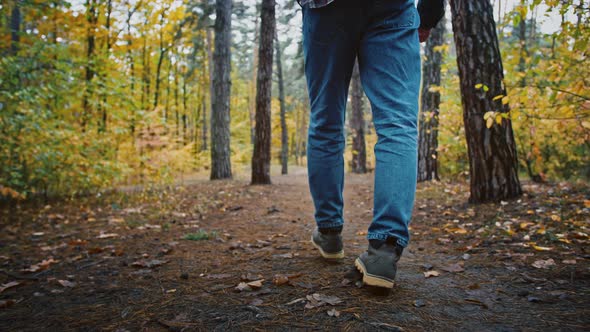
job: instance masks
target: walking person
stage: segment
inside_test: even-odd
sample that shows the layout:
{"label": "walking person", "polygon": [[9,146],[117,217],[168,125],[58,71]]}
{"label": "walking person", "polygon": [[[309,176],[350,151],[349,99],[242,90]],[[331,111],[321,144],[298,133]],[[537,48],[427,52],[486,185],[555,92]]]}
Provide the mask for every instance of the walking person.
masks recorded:
{"label": "walking person", "polygon": [[344,127],[348,89],[355,61],[358,57],[361,83],[370,102],[378,140],[374,148],[376,157],[373,218],[368,230],[369,249],[356,259],[355,265],[363,275],[363,282],[368,285],[389,288],[393,287],[399,259],[409,240],[408,228],[413,208],[417,178],[418,101],[421,73],[421,64],[419,42],[426,40],[430,31],[444,15],[444,0],[420,0],[416,9],[414,0],[299,0],[303,10],[303,42],[306,77],[311,109],[307,151],[309,185],[314,204],[317,227],[312,234],[312,242],[326,259],[338,259],[344,257],[341,233],[344,224],[343,215],[344,148],[345,144]]}

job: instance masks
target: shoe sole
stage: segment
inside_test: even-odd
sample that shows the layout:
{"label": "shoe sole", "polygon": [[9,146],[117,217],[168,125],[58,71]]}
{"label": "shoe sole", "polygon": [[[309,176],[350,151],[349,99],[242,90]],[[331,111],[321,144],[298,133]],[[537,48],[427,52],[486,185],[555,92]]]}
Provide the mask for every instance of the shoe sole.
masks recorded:
{"label": "shoe sole", "polygon": [[311,243],[312,243],[314,247],[318,249],[323,258],[328,259],[340,259],[344,258],[344,252],[343,250],[339,252],[335,253],[329,253],[325,252],[322,248],[313,241],[313,234],[311,238]]}
{"label": "shoe sole", "polygon": [[384,288],[388,288],[390,289],[394,287],[395,283],[393,280],[375,275],[368,273],[364,264],[358,257],[355,261],[355,265],[358,270],[363,274],[362,280],[364,284],[371,286],[379,287]]}

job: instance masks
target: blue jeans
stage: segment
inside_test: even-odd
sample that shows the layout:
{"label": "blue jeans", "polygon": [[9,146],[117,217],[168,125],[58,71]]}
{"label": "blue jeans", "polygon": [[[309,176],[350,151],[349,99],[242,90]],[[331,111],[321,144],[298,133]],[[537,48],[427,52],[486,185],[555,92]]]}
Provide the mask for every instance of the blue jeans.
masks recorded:
{"label": "blue jeans", "polygon": [[349,85],[355,60],[358,56],[362,86],[371,103],[374,125],[378,138],[374,149],[376,158],[373,219],[369,228],[367,238],[382,240],[392,237],[397,238],[398,244],[405,247],[409,240],[408,226],[410,221],[415,197],[417,174],[417,122],[419,89],[421,74],[421,63],[417,29],[421,23],[413,0],[336,0],[327,6],[315,9],[303,8],[303,45],[305,61],[305,71],[311,108],[307,150],[309,185],[315,207],[315,218],[319,228],[334,228],[343,226],[343,200],[344,164],[343,155],[345,144],[344,124]]}

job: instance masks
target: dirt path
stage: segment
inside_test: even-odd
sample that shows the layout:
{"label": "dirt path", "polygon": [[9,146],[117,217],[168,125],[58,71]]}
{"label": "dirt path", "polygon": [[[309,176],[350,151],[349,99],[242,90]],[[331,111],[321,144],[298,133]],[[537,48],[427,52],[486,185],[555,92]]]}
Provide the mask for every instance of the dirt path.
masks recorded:
{"label": "dirt path", "polygon": [[[365,237],[372,206],[372,175],[347,175],[344,237],[346,257],[341,263],[326,263],[308,241],[313,225],[311,203],[304,173],[288,176],[275,176],[273,186],[248,186],[246,181],[205,182],[148,192],[117,193],[106,196],[55,203],[45,207],[22,207],[3,210],[0,255],[0,283],[20,282],[0,293],[0,324],[2,330],[69,330],[160,331],[285,329],[324,330],[484,331],[583,330],[590,326],[590,280],[588,238],[590,192],[586,188],[525,186],[529,194],[518,201],[478,206],[467,205],[466,187],[461,184],[420,184],[412,230],[412,241],[400,263],[397,287],[389,294],[358,286],[344,277],[357,255],[367,248]],[[250,290],[236,291],[240,282],[251,283]]]}

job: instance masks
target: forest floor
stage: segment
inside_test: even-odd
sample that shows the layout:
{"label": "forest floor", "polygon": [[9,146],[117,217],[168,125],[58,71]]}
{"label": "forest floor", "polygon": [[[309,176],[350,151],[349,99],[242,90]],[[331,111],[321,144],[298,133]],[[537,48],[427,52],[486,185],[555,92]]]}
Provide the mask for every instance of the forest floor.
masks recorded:
{"label": "forest floor", "polygon": [[372,211],[372,175],[347,175],[344,237],[346,258],[339,263],[324,262],[309,241],[314,224],[312,217],[313,209],[304,172],[295,168],[294,175],[273,177],[273,186],[250,186],[246,180],[209,182],[203,179],[183,185],[149,190],[124,190],[95,197],[77,198],[41,204],[28,204],[0,210],[0,331],[30,331],[103,330],[114,331],[273,330],[502,331],[581,331],[590,328],[590,188],[568,184],[524,184],[525,195],[518,200],[476,206],[468,204],[468,186],[463,183],[439,183],[419,184],[412,228],[412,241],[399,264],[398,283],[391,293],[360,286],[357,281],[345,278],[358,254],[366,249],[366,231]]}

